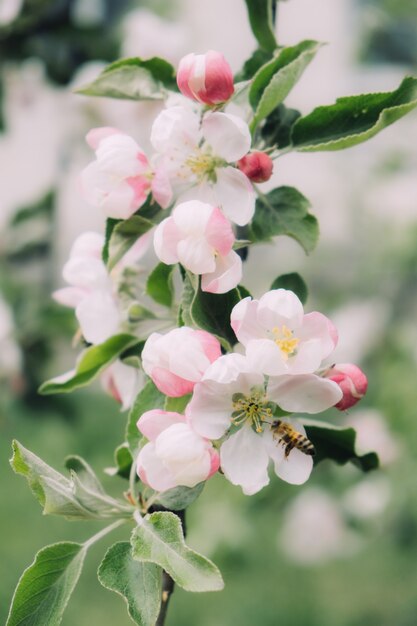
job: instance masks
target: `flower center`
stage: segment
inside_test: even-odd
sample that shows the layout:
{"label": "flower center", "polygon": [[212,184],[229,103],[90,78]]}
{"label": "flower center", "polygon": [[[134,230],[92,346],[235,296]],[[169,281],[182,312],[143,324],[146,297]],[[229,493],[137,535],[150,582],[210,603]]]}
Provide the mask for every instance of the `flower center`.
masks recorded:
{"label": "flower center", "polygon": [[292,335],[294,335],[293,331],[289,329],[285,324],[280,327],[276,327],[272,328],[272,333],[276,344],[280,349],[283,354],[283,358],[287,360],[289,356],[295,355],[300,340]]}
{"label": "flower center", "polygon": [[241,393],[234,394],[233,399],[233,411],[231,421],[234,426],[240,426],[247,422],[259,433],[263,433],[263,422],[271,423],[272,415],[272,410],[265,394],[264,390],[252,389],[249,396]]}
{"label": "flower center", "polygon": [[185,162],[185,166],[191,171],[191,173],[197,177],[198,181],[200,181],[206,177],[215,182],[216,180],[216,168],[223,165],[223,161],[210,153],[199,148],[190,156],[189,156]]}

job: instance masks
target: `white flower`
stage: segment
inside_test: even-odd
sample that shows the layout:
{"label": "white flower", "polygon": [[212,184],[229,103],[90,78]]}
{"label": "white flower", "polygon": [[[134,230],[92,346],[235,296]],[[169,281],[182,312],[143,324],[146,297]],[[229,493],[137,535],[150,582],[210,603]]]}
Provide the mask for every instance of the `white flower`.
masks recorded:
{"label": "white flower", "polygon": [[[255,195],[249,179],[238,169],[232,165],[248,153],[251,142],[250,129],[243,120],[236,116],[220,112],[211,112],[205,114],[200,125],[200,114],[191,106],[174,105],[166,109],[159,114],[153,125],[151,133],[151,142],[156,151],[161,155],[158,161],[160,168],[165,170],[173,185],[180,191],[184,191],[180,200],[197,199],[221,208],[227,217],[238,225],[245,225],[252,219],[255,206]],[[186,187],[193,187],[187,193]]]}
{"label": "white flower", "polygon": [[265,374],[275,376],[283,374],[299,374],[312,373],[318,369],[322,361],[332,353],[337,342],[337,332],[331,321],[320,313],[314,312],[304,315],[303,306],[299,299],[292,291],[282,289],[268,291],[259,300],[253,300],[249,297],[242,300],[233,308],[231,315],[231,325],[238,339],[246,348],[246,353],[254,368],[258,368]]}
{"label": "white flower", "polygon": [[[268,469],[269,458],[273,460],[276,474],[284,480],[294,484],[300,484],[308,480],[313,464],[311,457],[295,447],[286,455],[284,447],[274,431],[276,420],[274,416],[275,405],[287,412],[317,413],[334,405],[340,400],[342,393],[336,384],[312,374],[293,376],[289,375],[270,378],[267,383],[262,373],[253,369],[246,358],[237,354],[230,354],[217,359],[206,371],[201,382],[196,384],[193,395],[186,411],[191,424],[198,434],[211,439],[220,439],[232,430],[220,450],[221,467],[226,477],[234,484],[241,486],[245,494],[250,495],[257,492],[269,482]],[[296,420],[279,418],[305,437],[305,431],[301,423]]]}
{"label": "white flower", "polygon": [[119,360],[115,360],[101,375],[100,380],[105,391],[121,404],[121,410],[124,411],[131,408],[138,393],[143,386],[144,378],[143,372],[137,368],[125,364]]}

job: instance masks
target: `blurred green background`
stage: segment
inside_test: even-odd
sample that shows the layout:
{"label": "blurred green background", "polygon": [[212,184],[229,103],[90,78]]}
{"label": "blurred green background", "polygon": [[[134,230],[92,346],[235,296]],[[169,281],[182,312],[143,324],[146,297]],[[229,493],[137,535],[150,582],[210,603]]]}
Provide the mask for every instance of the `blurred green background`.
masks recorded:
{"label": "blurred green background", "polygon": [[[390,129],[383,138],[347,153],[322,156],[304,155],[293,164],[279,166],[278,176],[293,185],[294,173],[321,220],[323,238],[312,258],[305,258],[292,242],[280,238],[275,249],[264,245],[250,253],[246,284],[258,295],[278,274],[299,270],[310,289],[309,310],[319,309],[334,318],[341,332],[340,360],[357,360],[368,375],[370,386],[365,400],[347,416],[329,412],[328,418],[338,423],[354,423],[359,429],[361,446],[380,451],[383,465],[378,475],[364,476],[357,469],[322,463],[304,488],[291,487],[274,479],[258,496],[246,497],[218,476],[211,480],[187,516],[189,543],[216,562],[225,576],[226,591],[216,594],[189,594],[177,589],[171,601],[168,626],[227,626],[235,622],[243,626],[410,626],[417,624],[417,422],[416,418],[417,304],[417,162],[415,115]],[[83,455],[115,494],[126,488],[122,479],[111,479],[101,471],[112,464],[113,449],[123,438],[125,418],[114,401],[106,398],[97,387],[65,397],[39,398],[35,389],[47,376],[63,371],[75,358],[69,347],[75,326],[71,315],[50,303],[49,293],[59,283],[60,262],[71,242],[62,237],[62,177],[69,171],[64,157],[62,170],[53,173],[41,193],[35,188],[30,202],[8,201],[9,207],[0,224],[0,289],[12,320],[0,311],[0,374],[3,388],[0,404],[0,456],[2,483],[0,517],[0,623],[5,621],[13,590],[21,573],[41,546],[61,540],[85,540],[102,526],[43,517],[25,482],[8,468],[11,440],[15,438],[60,471],[66,454]],[[35,60],[43,66],[45,89],[53,88],[64,94],[82,65],[95,60],[110,61],[126,51],[126,32],[121,25],[140,5],[132,2],[45,2],[25,1],[8,23],[0,11],[0,57],[6,77],[3,81],[4,136],[0,139],[0,161],[13,135],[12,84],[6,79]],[[414,71],[417,64],[417,15],[414,1],[345,0],[332,9],[339,40],[330,41],[332,57],[340,57],[340,72],[350,73],[350,90],[373,87],[372,77],[390,78]],[[108,544],[125,536],[122,530],[94,546],[62,623],[67,625],[130,623],[122,599],[100,587],[95,572]],[[147,3],[168,21],[159,26],[180,28],[183,22],[193,50],[192,21],[200,11],[198,28],[207,23],[207,41],[221,3],[169,2]],[[289,19],[299,14],[306,23],[306,1],[292,0],[282,7],[281,35],[295,30]],[[241,46],[242,60],[251,51],[252,41],[226,42],[229,48]],[[106,119],[107,111],[87,110],[83,118]],[[262,286],[254,269],[261,263],[266,267]],[[230,2],[231,20],[239,2]],[[319,11],[330,10],[330,0]],[[22,94],[29,98],[26,82]]]}

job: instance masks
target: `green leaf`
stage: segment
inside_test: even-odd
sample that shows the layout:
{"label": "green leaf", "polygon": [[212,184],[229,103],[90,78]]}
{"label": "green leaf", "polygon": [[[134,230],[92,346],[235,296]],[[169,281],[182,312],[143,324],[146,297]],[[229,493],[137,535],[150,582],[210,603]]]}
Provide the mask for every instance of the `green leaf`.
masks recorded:
{"label": "green leaf", "polygon": [[167,90],[176,90],[175,70],[171,64],[160,58],[156,57],[146,60],[135,57],[120,60],[106,67],[94,81],[80,88],[75,92],[83,95],[108,97],[121,99],[142,100],[161,100],[167,97]]}
{"label": "green leaf", "polygon": [[150,230],[155,224],[150,220],[138,215],[134,215],[126,220],[114,220],[108,224],[109,231],[106,234],[106,242],[104,250],[104,254],[109,270],[113,269],[117,264],[140,237]]}
{"label": "green leaf", "polygon": [[157,501],[164,507],[170,510],[179,511],[185,509],[193,503],[200,495],[205,485],[205,482],[201,482],[192,488],[181,486],[168,490],[160,494]]}
{"label": "green leaf", "polygon": [[249,236],[252,242],[269,241],[273,236],[284,235],[294,238],[304,249],[307,254],[311,252],[317,244],[319,232],[318,223],[315,217],[309,213],[310,203],[299,191],[294,188],[285,186],[273,190],[269,193],[258,198],[255,215],[249,230]]}
{"label": "green leaf", "polygon": [[99,493],[105,494],[105,491],[101,483],[90,465],[81,457],[77,455],[71,455],[65,458],[65,467],[69,470],[76,473],[78,477],[82,481],[85,486]]}
{"label": "green leaf", "polygon": [[209,560],[186,546],[180,519],[173,512],[157,512],[146,516],[132,533],[131,541],[134,558],[140,561],[156,563],[166,571],[178,585],[188,591],[200,592],[221,590],[224,585],[221,575],[217,567]]}
{"label": "green leaf", "polygon": [[396,91],[339,98],[334,105],[326,106],[321,106],[315,109],[308,115],[299,119],[294,126],[292,134],[292,144],[296,150],[309,152],[318,151],[338,150],[352,147],[369,139],[385,128],[405,115],[417,106],[417,78],[409,77],[404,79]]}
{"label": "green leaf", "polygon": [[33,563],[26,569],[19,581],[14,595],[6,626],[58,626],[61,622],[64,611],[81,573],[86,550],[82,544],[67,542],[63,542],[47,546],[38,552]]}
{"label": "green leaf", "polygon": [[255,111],[251,126],[252,130],[278,106],[285,99],[315,55],[321,44],[315,41],[306,40],[295,46],[284,48],[269,62],[259,69],[254,78],[249,93],[249,100],[252,107]]}
{"label": "green leaf", "polygon": [[112,476],[117,475],[123,478],[129,479],[131,467],[133,461],[132,456],[127,443],[123,443],[116,448],[114,455],[116,466],[107,468],[104,470],[108,475]]}
{"label": "green leaf", "polygon": [[244,81],[251,79],[258,70],[266,63],[271,59],[272,55],[270,51],[269,52],[262,49],[258,49],[253,52],[250,58],[246,60],[241,71],[235,76],[235,82]]}
{"label": "green leaf", "polygon": [[158,303],[167,307],[172,307],[174,292],[173,279],[172,275],[176,265],[167,265],[163,263],[159,263],[149,275],[146,286],[146,293]]}
{"label": "green leaf", "polygon": [[137,337],[129,334],[119,334],[110,338],[103,343],[89,347],[83,352],[75,370],[47,381],[40,386],[39,393],[43,395],[48,395],[58,393],[68,393],[74,390],[87,385],[93,380],[121,354],[128,348],[138,342]]}
{"label": "green leaf", "polygon": [[284,274],[276,278],[271,285],[270,289],[285,289],[293,291],[298,297],[303,304],[305,304],[308,295],[308,291],[307,286],[305,282],[301,276],[297,273],[287,273],[289,274]]}
{"label": "green leaf", "polygon": [[98,570],[98,580],[104,587],[121,595],[127,603],[129,615],[138,626],[155,626],[156,621],[160,610],[162,589],[161,581],[162,575],[160,567],[151,563],[139,562],[132,557],[132,549],[129,542],[118,542],[109,548]]}
{"label": "green leaf", "polygon": [[301,113],[294,109],[287,108],[284,104],[280,104],[265,120],[261,130],[261,136],[264,143],[264,147],[269,147],[276,146],[281,149],[287,147],[291,142],[291,132],[294,125],[297,120],[301,115]]}
{"label": "green leaf", "polygon": [[147,411],[154,409],[164,409],[165,397],[157,388],[151,380],[149,380],[137,396],[128,416],[126,435],[126,439],[133,458],[135,458],[138,447],[143,437],[139,431],[136,424],[141,415]]}
{"label": "green leaf", "polygon": [[272,16],[273,6],[276,2],[276,0],[245,0],[247,8],[250,25],[253,33],[261,48],[267,51],[272,51],[277,47]]}
{"label": "green leaf", "polygon": [[341,428],[329,423],[303,418],[302,423],[304,424],[308,437],[314,445],[316,450],[315,462],[319,462],[325,459],[330,459],[341,465],[351,462],[365,472],[378,468],[379,464],[379,460],[376,452],[370,452],[363,454],[359,454],[356,449],[356,431],[352,428]]}
{"label": "green leaf", "polygon": [[183,414],[188,403],[189,403],[192,394],[187,394],[180,397],[166,397],[164,409],[167,411]]}
{"label": "green leaf", "polygon": [[88,464],[79,457],[70,457],[69,464],[79,469],[79,476],[73,469],[70,480],[52,468],[18,442],[13,440],[13,455],[10,462],[14,471],[26,478],[33,493],[43,508],[43,513],[63,516],[70,520],[89,519],[118,518],[131,515],[131,507],[122,502],[115,500],[106,494]]}

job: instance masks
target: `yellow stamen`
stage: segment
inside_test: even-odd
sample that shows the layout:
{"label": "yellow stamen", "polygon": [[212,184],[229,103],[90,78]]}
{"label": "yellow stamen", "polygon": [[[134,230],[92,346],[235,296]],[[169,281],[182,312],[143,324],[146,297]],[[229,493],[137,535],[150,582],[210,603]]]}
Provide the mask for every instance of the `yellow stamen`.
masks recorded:
{"label": "yellow stamen", "polygon": [[280,349],[283,354],[284,359],[286,360],[296,352],[300,339],[293,336],[293,331],[289,329],[285,324],[280,327],[275,327],[271,330],[274,336],[274,340],[276,344]]}

